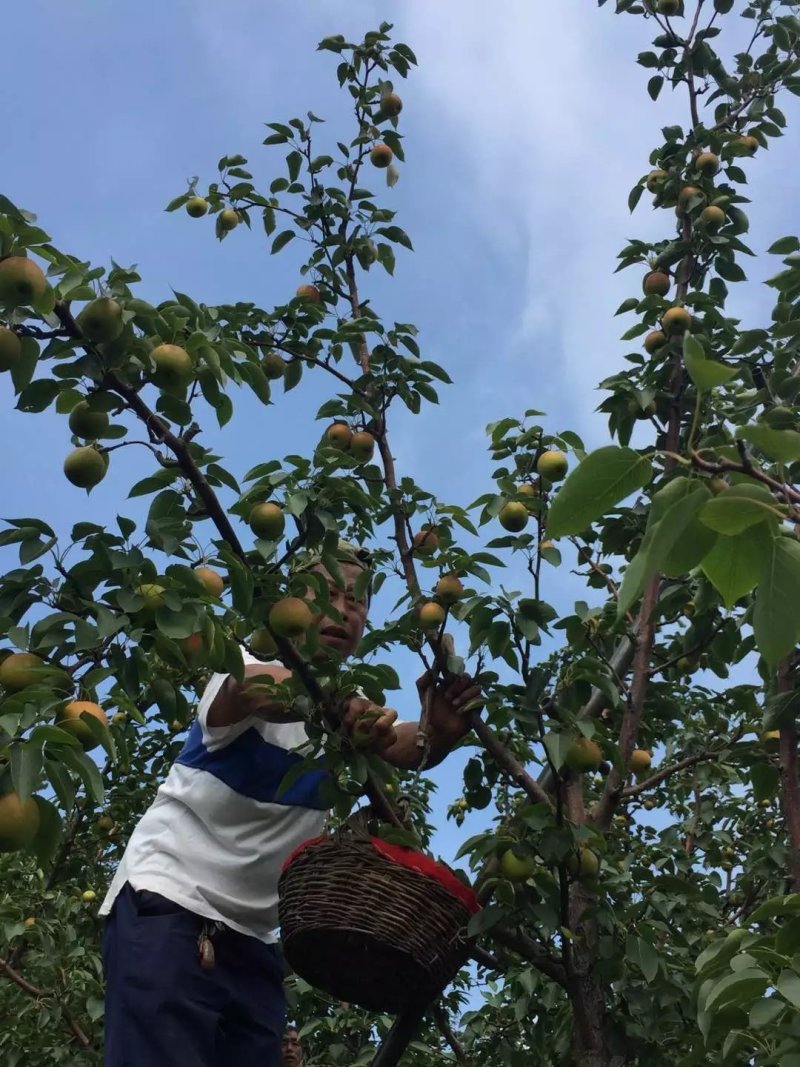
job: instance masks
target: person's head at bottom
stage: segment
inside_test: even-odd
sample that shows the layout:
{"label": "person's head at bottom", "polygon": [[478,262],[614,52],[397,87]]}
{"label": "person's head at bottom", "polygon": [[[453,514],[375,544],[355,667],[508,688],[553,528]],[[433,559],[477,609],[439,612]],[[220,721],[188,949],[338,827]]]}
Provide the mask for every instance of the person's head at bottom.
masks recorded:
{"label": "person's head at bottom", "polygon": [[304,1063],[304,1056],[297,1029],[290,1026],[285,1030],[282,1042],[282,1067],[301,1067]]}

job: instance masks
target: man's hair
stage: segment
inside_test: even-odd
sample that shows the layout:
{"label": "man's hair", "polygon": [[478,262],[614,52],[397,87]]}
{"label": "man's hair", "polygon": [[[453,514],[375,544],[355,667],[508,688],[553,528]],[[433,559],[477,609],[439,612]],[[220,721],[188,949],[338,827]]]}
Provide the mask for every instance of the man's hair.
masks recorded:
{"label": "man's hair", "polygon": [[[369,606],[372,594],[372,578],[371,571],[372,555],[369,549],[354,544],[345,540],[339,540],[336,549],[330,554],[340,563],[353,564],[370,574],[369,580],[365,592],[366,601]],[[317,549],[299,554],[293,558],[290,567],[294,573],[307,571],[319,566],[324,567],[325,563],[322,552]]]}

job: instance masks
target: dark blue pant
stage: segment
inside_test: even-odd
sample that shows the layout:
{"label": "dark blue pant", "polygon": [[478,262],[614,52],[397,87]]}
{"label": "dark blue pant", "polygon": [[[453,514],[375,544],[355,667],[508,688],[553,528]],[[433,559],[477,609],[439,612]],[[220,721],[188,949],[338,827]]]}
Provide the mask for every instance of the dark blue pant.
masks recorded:
{"label": "dark blue pant", "polygon": [[198,940],[204,920],[156,893],[136,892],[126,883],[106,921],[103,945],[103,963],[106,980],[105,1017],[105,1067],[279,1067],[286,1009],[280,949],[226,928],[212,936],[216,965],[206,970],[199,963]]}

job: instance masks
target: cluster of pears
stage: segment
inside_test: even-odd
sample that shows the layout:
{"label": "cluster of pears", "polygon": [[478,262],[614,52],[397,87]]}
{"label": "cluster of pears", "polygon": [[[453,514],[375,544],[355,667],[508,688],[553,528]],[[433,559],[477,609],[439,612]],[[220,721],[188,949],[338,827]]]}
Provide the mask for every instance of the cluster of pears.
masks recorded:
{"label": "cluster of pears", "polygon": [[[17,694],[37,684],[46,685],[58,694],[72,687],[68,672],[48,664],[38,655],[26,651],[7,654],[0,664],[0,683],[7,694]],[[88,715],[105,725],[109,720],[100,705],[91,701],[77,699],[64,702],[56,712],[56,725],[76,737],[87,752],[93,749],[100,743],[82,716]]]}
{"label": "cluster of pears", "polygon": [[[708,184],[720,170],[721,160],[715,151],[706,149],[696,153],[690,161],[688,178],[684,179],[674,198],[675,211],[679,219],[691,214],[698,229],[713,237],[727,221],[726,207],[727,199],[723,196],[713,196],[713,190]],[[654,354],[671,339],[679,336],[692,328],[693,317],[684,305],[676,304],[668,308],[662,315],[660,329],[651,331],[645,336],[643,344],[648,354]],[[667,269],[655,265],[642,280],[645,295],[667,296],[671,287],[671,278]],[[668,170],[658,167],[649,173],[646,179],[646,189],[655,196],[657,206],[674,202],[666,195],[666,188],[672,176]],[[732,144],[738,154],[753,155],[760,145],[758,139],[751,134],[735,132],[732,136]],[[658,10],[665,14],[676,13],[683,6],[681,0],[659,0]],[[730,10],[732,0],[726,8],[717,8],[722,14]],[[664,5],[675,8],[674,13],[662,9]],[[717,0],[718,4],[728,0]]]}
{"label": "cluster of pears", "polygon": [[[582,736],[575,739],[569,744],[564,757],[564,764],[571,771],[578,774],[592,773],[603,769],[604,759],[602,748],[597,742],[590,738]],[[651,766],[652,758],[648,750],[634,748],[628,765],[629,771],[638,777],[645,773]]]}
{"label": "cluster of pears", "polygon": [[353,431],[347,423],[339,421],[332,424],[327,430],[324,438],[325,444],[341,452],[346,453],[359,464],[366,463],[372,459],[375,447],[375,438],[370,432],[364,429]]}
{"label": "cluster of pears", "polygon": [[[538,869],[533,854],[523,847],[518,845],[504,850],[499,857],[499,874],[508,881],[515,884],[526,883]],[[600,861],[596,852],[587,846],[580,846],[571,853],[567,861],[567,867],[571,875],[579,881],[590,884],[594,883],[600,871]]]}
{"label": "cluster of pears", "polygon": [[[403,102],[400,96],[393,92],[386,92],[381,96],[379,109],[376,118],[378,122],[388,118],[396,118],[402,110]],[[392,148],[384,142],[376,142],[369,151],[369,159],[373,166],[379,169],[387,169],[391,164],[395,155]]]}
{"label": "cluster of pears", "polygon": [[[34,304],[44,296],[48,289],[48,285],[45,275],[35,262],[23,256],[10,256],[0,260],[0,308],[12,309]],[[0,371],[12,371],[21,363],[23,350],[20,338],[14,330],[5,326],[0,326]]]}
{"label": "cluster of pears", "polygon": [[434,599],[425,600],[417,609],[418,620],[421,628],[427,631],[434,631],[439,629],[444,622],[446,615],[446,611],[460,600],[464,592],[464,586],[459,577],[453,573],[448,573],[441,576],[434,588]]}
{"label": "cluster of pears", "polygon": [[[78,447],[68,454],[64,462],[64,474],[71,483],[77,487],[89,490],[101,482],[107,473],[109,466],[109,453],[89,444]],[[91,404],[91,400],[82,400],[77,403],[70,413],[68,421],[70,431],[77,437],[89,442],[94,442],[105,434],[109,426],[109,414],[104,410]]]}
{"label": "cluster of pears", "polygon": [[[187,214],[193,218],[201,218],[207,214],[210,206],[206,198],[194,193],[186,202],[185,206]],[[225,208],[218,215],[219,227],[226,232],[230,232],[238,226],[241,220],[239,212],[232,208]]]}
{"label": "cluster of pears", "polygon": [[[27,652],[9,652],[0,662],[0,686],[9,697],[21,693],[32,686],[45,685],[56,694],[65,694],[71,687],[71,680],[66,670],[47,664],[38,654]],[[12,852],[28,847],[35,838],[40,826],[40,810],[35,797],[22,800],[16,791],[10,790],[0,795],[0,852]],[[60,704],[56,713],[55,725],[75,738],[87,752],[99,745],[98,739],[86,720],[88,716],[106,725],[108,720],[104,710],[96,702],[80,699],[68,699]]]}
{"label": "cluster of pears", "polygon": [[[536,471],[542,481],[549,484],[563,480],[568,470],[568,461],[563,452],[555,449],[549,449],[540,453],[536,462]],[[519,533],[527,526],[530,516],[529,510],[524,500],[510,500],[503,505],[498,514],[498,520],[503,528],[512,533]],[[534,497],[539,494],[539,485],[532,483],[524,483],[517,488],[517,496]]]}

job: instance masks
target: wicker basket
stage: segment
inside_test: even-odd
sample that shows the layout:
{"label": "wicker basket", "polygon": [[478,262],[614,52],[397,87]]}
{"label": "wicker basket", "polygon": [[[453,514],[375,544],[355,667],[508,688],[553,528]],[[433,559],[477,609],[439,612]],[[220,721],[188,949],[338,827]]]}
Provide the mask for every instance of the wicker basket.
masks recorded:
{"label": "wicker basket", "polygon": [[279,883],[279,915],[284,953],[293,970],[308,983],[338,999],[374,1011],[395,1013],[410,1005],[429,1000],[451,981],[464,961],[464,937],[470,916],[478,909],[477,901],[447,868],[410,849],[400,849],[368,836],[336,834],[309,841],[286,862]]}

